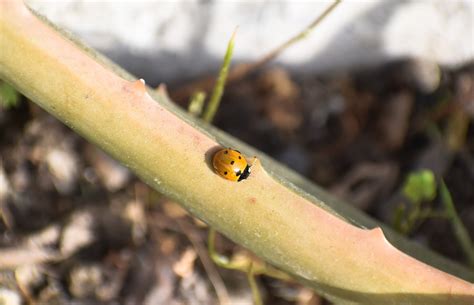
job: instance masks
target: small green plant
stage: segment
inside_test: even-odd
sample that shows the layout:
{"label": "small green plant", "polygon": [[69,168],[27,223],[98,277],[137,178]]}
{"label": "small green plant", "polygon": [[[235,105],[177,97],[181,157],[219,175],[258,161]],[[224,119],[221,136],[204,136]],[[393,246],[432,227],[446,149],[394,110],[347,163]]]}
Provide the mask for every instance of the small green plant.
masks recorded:
{"label": "small green plant", "polygon": [[[395,212],[395,215],[393,225],[395,229],[403,234],[407,235],[414,231],[427,217],[436,217],[435,213],[430,203],[436,198],[436,179],[431,170],[420,170],[410,174],[407,178],[402,189],[403,194],[408,200],[409,204],[400,204]],[[423,204],[427,202],[427,206]]]}
{"label": "small green plant", "polygon": [[428,170],[420,170],[409,175],[405,184],[403,188],[403,194],[414,204],[419,204],[424,201],[432,201],[436,196],[436,180],[434,175],[432,171]]}
{"label": "small green plant", "polygon": [[9,109],[13,108],[18,106],[20,99],[20,95],[13,87],[6,83],[0,80],[0,108]]}
{"label": "small green plant", "polygon": [[234,39],[236,34],[237,28],[233,34],[228,44],[227,48],[222,65],[220,69],[218,77],[205,111],[202,117],[205,122],[211,123],[219,107],[222,95],[223,95],[225,84],[227,77],[232,57],[234,46]]}
{"label": "small green plant", "polygon": [[215,230],[211,228],[208,235],[208,251],[211,258],[216,265],[226,269],[240,271],[247,274],[247,277],[252,293],[254,305],[259,305],[263,304],[261,298],[255,278],[255,276],[264,275],[285,281],[292,281],[292,278],[286,273],[275,268],[261,260],[246,253],[242,254],[238,253],[231,258],[218,253],[215,248],[216,232]]}
{"label": "small green plant", "polygon": [[[418,171],[412,172],[407,178],[402,189],[403,195],[409,200],[409,205],[400,204],[396,210],[393,225],[398,231],[406,235],[411,233],[428,218],[443,217],[450,221],[457,241],[461,247],[467,259],[470,266],[474,268],[474,247],[467,230],[461,220],[456,210],[450,193],[443,180],[441,180],[438,186],[434,173],[430,170],[423,169]],[[438,192],[444,210],[439,211],[435,211],[432,204]]]}

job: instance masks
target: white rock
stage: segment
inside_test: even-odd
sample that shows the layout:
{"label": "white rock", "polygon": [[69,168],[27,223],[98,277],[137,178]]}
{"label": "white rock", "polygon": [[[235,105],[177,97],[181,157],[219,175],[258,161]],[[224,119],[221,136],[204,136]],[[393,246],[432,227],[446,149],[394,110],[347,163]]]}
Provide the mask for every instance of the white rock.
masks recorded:
{"label": "white rock", "polygon": [[86,265],[82,266],[79,266],[73,269],[70,274],[70,282],[69,289],[73,296],[80,298],[94,297],[98,288],[103,284],[104,279],[103,272],[98,265]]}
{"label": "white rock", "polygon": [[27,246],[32,247],[41,247],[50,246],[55,244],[58,242],[60,235],[60,229],[59,225],[55,224],[53,224],[48,226],[44,229],[29,236],[27,240]]}
{"label": "white rock", "polygon": [[26,264],[28,265],[23,265],[19,267],[15,270],[15,276],[17,283],[22,289],[25,292],[31,295],[33,294],[33,290],[43,283],[45,279],[44,271],[40,269],[37,265],[30,265]]}
{"label": "white rock", "polygon": [[19,293],[13,290],[5,288],[0,288],[0,304],[5,305],[20,305],[22,302]]}
{"label": "white rock", "polygon": [[49,170],[53,177],[53,181],[55,186],[58,191],[63,194],[67,194],[71,192],[74,188],[78,177],[78,167],[77,165],[78,161],[76,157],[70,151],[66,151],[61,149],[53,148],[48,153],[46,159],[47,164]]}
{"label": "white rock", "polygon": [[[228,40],[235,28],[239,26],[233,60],[255,60],[301,31],[317,17],[333,1],[210,1],[187,0],[165,1],[74,1],[48,2],[37,0],[28,0],[31,6],[62,27],[73,32],[93,47],[104,51],[121,65],[145,78],[154,76],[165,82],[197,75],[217,68],[222,59]],[[470,0],[394,1],[353,1],[347,0],[342,2],[320,26],[305,39],[288,49],[278,58],[279,62],[290,65],[299,71],[317,71],[330,70],[366,64],[372,64],[402,55],[416,56],[442,64],[455,64],[474,59],[473,33],[474,2]]]}
{"label": "white rock", "polygon": [[0,163],[0,204],[6,199],[10,191],[10,185],[8,179],[1,162]]}
{"label": "white rock", "polygon": [[61,253],[67,256],[72,254],[81,248],[89,244],[94,240],[93,231],[93,216],[88,212],[82,211],[84,212],[78,212],[73,215],[70,221],[64,229],[62,236],[60,248]]}
{"label": "white rock", "polygon": [[107,189],[108,191],[112,192],[117,191],[125,186],[131,178],[131,174],[129,170],[125,167],[116,161],[100,150],[92,148],[89,154],[90,158],[89,158],[92,163],[95,170],[95,173]]}

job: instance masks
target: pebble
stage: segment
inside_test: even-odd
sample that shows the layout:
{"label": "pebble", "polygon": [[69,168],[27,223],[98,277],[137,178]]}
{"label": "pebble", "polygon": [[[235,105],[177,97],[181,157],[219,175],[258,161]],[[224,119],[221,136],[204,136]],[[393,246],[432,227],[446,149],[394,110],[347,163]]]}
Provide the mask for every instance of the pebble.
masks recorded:
{"label": "pebble", "polygon": [[70,151],[66,151],[58,148],[52,148],[48,153],[46,159],[47,164],[50,172],[53,178],[53,182],[58,192],[66,195],[71,193],[75,189],[78,176],[78,161],[74,154]]}
{"label": "pebble", "polygon": [[67,256],[73,254],[81,248],[91,243],[94,239],[93,224],[94,226],[93,216],[90,212],[84,211],[80,211],[73,214],[71,220],[66,226],[63,231],[61,240],[60,249],[61,253]]}
{"label": "pebble", "polygon": [[95,297],[97,289],[103,284],[104,278],[103,273],[101,269],[98,265],[82,265],[72,269],[69,277],[70,279],[69,290],[74,297],[80,298]]}
{"label": "pebble", "polygon": [[4,288],[0,288],[0,304],[3,305],[21,305],[22,301],[22,300],[18,292],[10,289]]}

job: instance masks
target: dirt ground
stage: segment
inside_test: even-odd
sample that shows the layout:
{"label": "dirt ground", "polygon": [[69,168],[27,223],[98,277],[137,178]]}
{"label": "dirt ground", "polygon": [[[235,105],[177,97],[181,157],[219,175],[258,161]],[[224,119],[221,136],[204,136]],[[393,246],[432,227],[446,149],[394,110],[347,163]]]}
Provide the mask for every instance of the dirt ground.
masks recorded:
{"label": "dirt ground", "polygon": [[[234,304],[253,304],[245,274],[216,267],[208,258],[206,242],[208,227],[190,216],[175,203],[147,187],[126,169],[32,103],[23,98],[17,107],[0,110],[0,252],[5,265],[0,272],[0,304],[219,304],[216,292]],[[417,169],[428,168],[445,181],[453,197],[456,209],[472,237],[474,230],[474,62],[452,69],[413,59],[404,59],[369,69],[324,75],[291,75],[282,68],[266,69],[228,86],[214,124],[259,149],[381,221],[392,223],[395,209],[401,204],[408,204],[401,191],[406,175]],[[465,258],[446,218],[431,218],[418,224],[409,237],[456,261],[465,264]],[[257,280],[265,304],[293,304],[306,305],[329,304],[310,290],[296,283],[282,281],[263,276]],[[229,255],[240,253],[244,250],[221,236],[218,240],[218,250]],[[434,210],[442,209],[436,198],[431,204]]]}

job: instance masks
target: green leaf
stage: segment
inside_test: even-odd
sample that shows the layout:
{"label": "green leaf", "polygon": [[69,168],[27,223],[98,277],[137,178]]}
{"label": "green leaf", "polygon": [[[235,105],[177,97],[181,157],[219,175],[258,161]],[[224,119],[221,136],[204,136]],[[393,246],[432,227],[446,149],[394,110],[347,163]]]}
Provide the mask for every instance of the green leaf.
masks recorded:
{"label": "green leaf", "polygon": [[436,180],[434,175],[432,171],[428,170],[420,170],[410,174],[406,180],[403,189],[403,194],[414,204],[419,204],[423,201],[432,201],[436,196]]}
{"label": "green leaf", "polygon": [[8,84],[4,82],[0,82],[0,107],[7,109],[13,108],[17,106],[19,102],[20,98],[20,94],[11,86]]}

